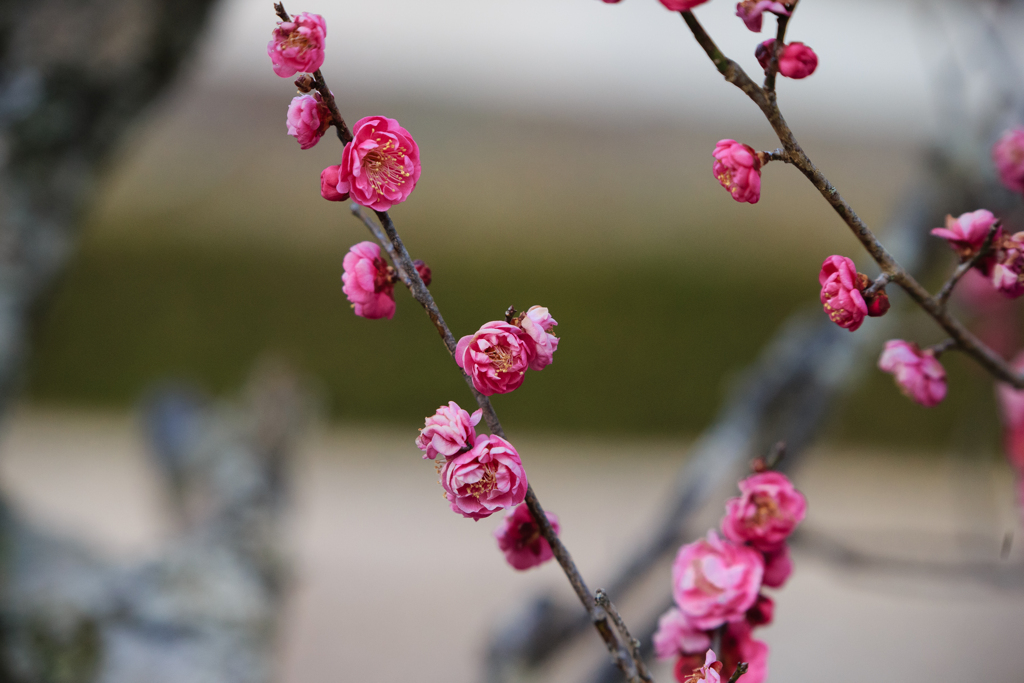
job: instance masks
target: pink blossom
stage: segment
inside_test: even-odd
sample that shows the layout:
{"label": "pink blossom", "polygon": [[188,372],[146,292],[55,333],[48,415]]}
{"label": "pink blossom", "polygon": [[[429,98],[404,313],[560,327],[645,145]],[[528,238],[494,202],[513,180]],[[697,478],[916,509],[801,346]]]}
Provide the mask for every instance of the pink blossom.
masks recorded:
{"label": "pink blossom", "polygon": [[[503,522],[494,532],[497,542],[507,561],[514,569],[524,570],[543,564],[554,557],[550,544],[541,534],[540,528],[525,504],[519,504],[511,514],[506,514]],[[556,534],[560,531],[560,526],[556,515],[549,512],[544,513]]]}
{"label": "pink blossom", "polygon": [[721,523],[723,534],[729,539],[737,543],[749,543],[755,548],[764,552],[778,550],[795,528],[804,518],[806,511],[806,500],[785,475],[776,471],[765,471],[751,476],[739,482],[740,497],[730,499],[726,504],[726,513]]}
{"label": "pink blossom", "polygon": [[803,79],[813,74],[818,64],[818,58],[816,54],[811,48],[800,42],[794,42],[784,46],[778,61],[779,74],[792,79]]}
{"label": "pink blossom", "polygon": [[676,667],[675,673],[678,683],[721,683],[721,672],[723,664],[717,661],[717,657],[713,650],[708,649],[702,666],[691,668],[691,658],[681,658]]}
{"label": "pink blossom", "polygon": [[523,316],[520,321],[521,328],[535,341],[536,354],[530,364],[530,369],[540,371],[553,361],[553,355],[558,346],[559,338],[548,332],[558,324],[550,314],[546,307],[532,306]]}
{"label": "pink blossom", "polygon": [[854,331],[859,328],[869,311],[861,293],[864,283],[858,276],[855,265],[851,259],[838,255],[833,255],[824,260],[819,276],[819,281],[822,287],[820,297],[824,310],[832,321],[841,327]]}
{"label": "pink blossom", "polygon": [[343,259],[343,291],[352,304],[356,315],[367,319],[392,318],[395,310],[395,303],[393,293],[393,280],[386,262],[380,256],[380,248],[376,243],[365,241],[353,246]]}
{"label": "pink blossom", "polygon": [[784,545],[780,548],[772,552],[766,553],[764,557],[765,567],[763,578],[763,585],[772,588],[779,588],[787,581],[793,570],[793,566],[788,545]]}
{"label": "pink blossom", "polygon": [[323,65],[326,30],[326,25],[322,16],[304,12],[292,17],[292,21],[279,23],[267,48],[268,54],[272,60],[274,72],[281,77],[289,77],[298,72],[313,73]]}
{"label": "pink blossom", "polygon": [[[989,210],[981,209],[973,212],[965,213],[954,219],[951,215],[947,215],[945,228],[936,228],[931,230],[932,235],[946,239],[950,247],[954,249],[963,261],[972,257],[982,248],[991,228],[997,219]],[[989,275],[994,259],[987,255],[976,265],[984,274]],[[993,237],[993,244],[997,244],[1001,237],[1001,229],[997,229],[996,233]]]}
{"label": "pink blossom", "polygon": [[991,271],[992,284],[1001,293],[1011,298],[1016,298],[1024,294],[1024,232],[1020,232],[1010,236],[1002,236],[994,258],[995,262]]}
{"label": "pink blossom", "polygon": [[308,149],[315,146],[330,125],[331,119],[329,111],[322,101],[319,93],[300,95],[294,98],[290,104],[287,115],[287,129],[288,135],[294,136],[299,143],[301,149]]}
{"label": "pink blossom", "polygon": [[1016,192],[1024,193],[1024,127],[1017,127],[1006,131],[993,147],[992,152],[992,157],[999,174],[1001,180],[1006,187]]}
{"label": "pink blossom", "polygon": [[353,126],[353,141],[345,146],[342,156],[341,171],[337,188],[338,192],[351,194],[353,201],[376,211],[386,211],[394,205],[405,201],[413,190],[421,174],[418,146],[406,129],[402,128],[395,120],[384,117],[364,117]]}
{"label": "pink blossom", "polygon": [[707,538],[682,546],[673,565],[673,594],[677,605],[695,627],[704,630],[716,628],[724,623],[742,620],[746,611],[755,603],[761,583],[765,563],[761,554],[749,547],[735,544],[726,539],[720,539],[713,529],[708,531]]}
{"label": "pink blossom", "polygon": [[935,406],[943,400],[947,391],[945,370],[931,352],[920,350],[916,344],[900,340],[891,340],[886,343],[878,362],[878,367],[882,370],[893,374],[896,382],[903,393],[916,402],[927,407]]}
{"label": "pink blossom", "polygon": [[418,259],[413,261],[413,265],[423,282],[425,286],[429,286],[432,281],[432,272],[428,265],[422,260]]}
{"label": "pink blossom", "polygon": [[730,675],[741,661],[748,663],[748,671],[740,680],[744,683],[763,683],[767,679],[769,647],[763,642],[752,638],[750,624],[744,621],[730,624],[722,638],[722,658],[725,672]]}
{"label": "pink blossom", "polygon": [[[752,626],[767,625],[772,622],[774,613],[774,601],[770,598],[760,593],[753,607],[748,610],[746,614],[746,620]],[[767,574],[767,565],[766,567],[766,576]]]}
{"label": "pink blossom", "polygon": [[425,426],[416,440],[417,447],[424,452],[424,459],[435,459],[438,453],[448,458],[463,450],[472,447],[476,439],[475,427],[481,420],[482,410],[478,409],[471,415],[454,402],[449,402],[447,406],[440,406],[434,415],[427,417]]}
{"label": "pink blossom", "polygon": [[748,29],[754,32],[761,32],[763,20],[763,12],[768,11],[776,14],[780,16],[790,16],[790,12],[783,3],[771,0],[742,0],[737,5],[736,15],[742,19],[746,25]]}
{"label": "pink blossom", "polygon": [[486,395],[512,392],[521,385],[526,371],[531,365],[536,354],[536,345],[532,337],[517,326],[501,321],[485,323],[475,334],[462,337],[457,344],[455,359],[457,363],[470,377],[476,389]]}
{"label": "pink blossom", "polygon": [[468,518],[478,520],[489,516],[500,509],[509,509],[523,502],[528,484],[526,474],[517,451],[509,442],[497,436],[481,434],[477,436],[472,449],[448,459],[441,470],[441,482],[452,510]]}
{"label": "pink blossom", "polygon": [[675,11],[688,11],[708,1],[709,0],[660,0],[661,4],[670,10]]}
{"label": "pink blossom", "polygon": [[341,166],[329,166],[322,171],[321,176],[321,193],[322,197],[330,201],[343,201],[348,199],[348,193],[341,193],[337,191],[337,185]]}
{"label": "pink blossom", "polygon": [[658,659],[669,659],[681,654],[693,654],[703,652],[710,646],[710,637],[706,632],[695,628],[678,608],[672,607],[658,619],[658,629],[653,637],[654,650]]}
{"label": "pink blossom", "polygon": [[713,173],[723,187],[728,190],[736,201],[754,204],[758,202],[760,196],[761,180],[760,174],[761,162],[756,152],[750,147],[730,139],[725,139],[718,142],[713,153],[714,158]]}

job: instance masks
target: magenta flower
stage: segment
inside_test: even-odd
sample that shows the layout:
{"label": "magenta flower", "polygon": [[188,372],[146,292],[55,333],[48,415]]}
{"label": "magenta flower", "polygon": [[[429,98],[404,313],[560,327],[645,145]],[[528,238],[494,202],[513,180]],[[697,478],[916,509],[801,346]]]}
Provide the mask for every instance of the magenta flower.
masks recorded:
{"label": "magenta flower", "polygon": [[386,211],[394,205],[405,201],[413,190],[420,176],[421,170],[418,147],[411,135],[394,120],[384,117],[367,117],[358,121],[353,128],[354,140],[345,146],[342,156],[341,171],[337,188],[339,193],[350,193],[354,202],[377,211]]}
{"label": "magenta flower", "polygon": [[726,539],[720,539],[713,529],[708,531],[707,538],[682,546],[673,564],[673,594],[677,605],[695,627],[702,630],[714,629],[724,623],[742,620],[746,611],[755,603],[761,584],[764,567],[764,561],[760,553],[747,546],[738,545]]}
{"label": "magenta flower", "polygon": [[779,16],[790,16],[790,12],[783,3],[771,0],[741,0],[737,5],[736,15],[742,19],[746,25],[748,29],[754,32],[761,32],[763,20],[763,12],[768,11],[774,13]]}
{"label": "magenta flower", "polygon": [[778,62],[779,74],[792,79],[803,79],[813,74],[818,64],[818,58],[816,54],[811,48],[800,42],[794,42],[784,46]]}
{"label": "magenta flower", "polygon": [[441,483],[453,511],[475,520],[487,517],[500,509],[510,509],[524,501],[528,484],[526,474],[516,449],[507,441],[495,435],[477,435],[473,449],[448,459],[441,470]]}
{"label": "magenta flower", "polygon": [[536,343],[521,327],[501,321],[485,323],[474,335],[463,336],[458,342],[455,355],[456,362],[469,376],[477,390],[488,396],[513,391],[521,385],[526,371],[531,365],[536,355]]}
{"label": "magenta flower", "polygon": [[818,278],[821,285],[820,299],[826,313],[834,323],[852,332],[859,328],[869,311],[861,292],[866,282],[859,277],[852,259],[839,255],[832,255],[823,262]]}
{"label": "magenta flower", "polygon": [[708,1],[709,0],[660,0],[661,4],[670,10],[675,11],[687,11]]}
{"label": "magenta flower", "polygon": [[806,513],[806,500],[785,475],[776,471],[766,471],[751,476],[739,482],[740,497],[730,499],[726,504],[726,513],[721,523],[723,533],[728,539],[737,543],[746,543],[763,552],[775,551],[782,547],[788,537],[803,519]]}
{"label": "magenta flower", "polygon": [[393,291],[394,280],[386,263],[380,256],[380,248],[376,243],[365,241],[353,246],[343,259],[343,291],[352,304],[356,315],[367,319],[392,318],[395,310]]}
{"label": "magenta flower", "polygon": [[295,96],[290,104],[287,115],[287,129],[288,135],[294,136],[299,143],[301,149],[308,149],[316,145],[319,140],[330,126],[331,118],[328,108],[323,103],[318,93]]}
{"label": "magenta flower", "polygon": [[343,201],[348,199],[348,193],[341,193],[337,191],[337,186],[341,166],[329,166],[322,171],[321,176],[321,193],[322,197],[330,201]]}
{"label": "magenta flower", "polygon": [[991,270],[991,278],[993,286],[1001,293],[1011,298],[1016,298],[1024,294],[1024,232],[1020,232],[1010,236],[1003,236],[994,257],[995,262]]}
{"label": "magenta flower", "polygon": [[718,142],[713,153],[714,158],[713,173],[723,187],[728,190],[736,201],[754,204],[759,200],[761,183],[760,173],[761,162],[756,152],[750,147],[730,139],[725,139]]}
{"label": "magenta flower", "polygon": [[787,581],[793,570],[793,566],[788,545],[784,544],[779,549],[765,554],[764,558],[765,564],[765,568],[763,578],[763,585],[772,588],[779,588]]}
{"label": "magenta flower", "polygon": [[[554,557],[550,544],[541,534],[540,528],[525,504],[519,504],[512,513],[506,515],[502,524],[494,532],[499,547],[504,554],[507,561],[514,569],[524,570],[543,564]],[[544,513],[556,534],[560,531],[560,526],[556,515],[549,512]]]}
{"label": "magenta flower", "polygon": [[[677,679],[680,683],[721,683],[721,672],[723,664],[717,661],[717,657],[713,650],[708,649],[705,658],[703,666],[694,669],[689,674],[677,667],[676,675]],[[686,666],[690,662],[686,659],[681,659],[680,663],[686,662]]]}
{"label": "magenta flower", "polygon": [[931,352],[920,350],[916,344],[900,340],[891,340],[886,343],[878,362],[878,367],[882,370],[893,374],[897,384],[905,395],[923,406],[932,407],[943,401],[947,391],[945,370]]}
{"label": "magenta flower", "polygon": [[681,611],[677,607],[672,607],[659,618],[657,630],[653,637],[653,645],[657,658],[664,660],[680,655],[690,655],[706,651],[710,646],[710,637],[706,632],[695,628]]}
{"label": "magenta flower", "polygon": [[481,421],[482,409],[476,410],[472,415],[453,402],[449,402],[447,406],[440,406],[434,415],[427,417],[425,427],[420,430],[420,434],[416,439],[416,445],[424,454],[423,459],[435,459],[438,454],[450,457],[465,449],[471,448],[476,439],[475,426]]}
{"label": "magenta flower", "polygon": [[770,598],[760,593],[753,607],[748,610],[746,614],[746,620],[751,626],[768,625],[773,621],[774,609],[774,601]]}
{"label": "magenta flower", "polygon": [[553,355],[558,346],[559,338],[550,333],[550,330],[558,324],[553,318],[546,307],[533,306],[521,317],[520,324],[523,330],[532,338],[535,343],[536,354],[530,364],[530,369],[540,371],[553,361]]}
{"label": "magenta flower", "polygon": [[279,22],[267,47],[267,51],[272,61],[274,72],[281,77],[289,77],[298,72],[313,73],[323,65],[326,30],[326,25],[322,16],[304,12],[294,16],[290,22]]}
{"label": "magenta flower", "polygon": [[[967,260],[976,254],[983,246],[986,238],[992,226],[997,220],[991,212],[985,209],[981,209],[973,212],[965,213],[955,219],[947,214],[945,228],[936,228],[931,230],[932,235],[946,239],[950,247],[960,256],[961,260]],[[986,256],[979,261],[976,267],[986,275],[990,275],[994,260],[993,256]],[[998,228],[991,244],[998,244],[1001,239],[1002,230]]]}
{"label": "magenta flower", "polygon": [[993,147],[992,152],[992,158],[1002,182],[1008,188],[1019,193],[1024,193],[1024,127],[1017,127],[1006,131]]}

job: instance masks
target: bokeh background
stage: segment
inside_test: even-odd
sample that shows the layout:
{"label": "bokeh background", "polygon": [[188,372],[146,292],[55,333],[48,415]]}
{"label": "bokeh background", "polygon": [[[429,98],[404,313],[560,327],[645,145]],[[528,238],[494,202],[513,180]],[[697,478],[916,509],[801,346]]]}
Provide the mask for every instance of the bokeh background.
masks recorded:
{"label": "bokeh background", "polygon": [[[652,0],[607,5],[596,0],[353,0],[289,2],[287,10],[323,13],[329,30],[325,75],[348,121],[376,113],[399,119],[420,144],[424,173],[410,201],[391,212],[411,252],[434,269],[432,291],[456,335],[468,334],[513,306],[547,305],[559,322],[560,348],[553,365],[495,403],[508,431],[530,444],[532,481],[563,517],[584,571],[599,577],[618,562],[659,502],[693,438],[710,423],[732,383],[791,312],[817,307],[819,263],[830,254],[862,255],[843,224],[795,169],[778,164],[766,169],[761,203],[737,205],[711,176],[711,150],[722,137],[773,150],[778,143],[754,106],[719,77],[677,18]],[[306,152],[285,134],[285,111],[295,88],[272,73],[264,50],[274,19],[269,1],[224,0],[184,77],[134,128],[98,188],[75,259],[36,322],[24,401],[6,443],[6,485],[50,525],[84,536],[118,556],[139,557],[172,532],[144,466],[132,411],[152,385],[174,378],[217,396],[232,396],[259,359],[280,358],[298,369],[318,395],[323,415],[298,460],[290,536],[297,558],[295,597],[282,628],[282,680],[312,682],[416,675],[423,680],[474,680],[488,628],[535,587],[562,585],[552,566],[520,578],[505,569],[490,543],[491,522],[472,525],[448,514],[411,442],[424,417],[445,401],[471,399],[420,308],[400,290],[393,321],[357,319],[341,291],[341,261],[349,246],[370,236],[344,207],[319,198],[319,171],[337,162],[342,148],[329,136]],[[924,556],[999,555],[1017,525],[1010,474],[1001,459],[998,417],[990,382],[956,354],[948,356],[950,397],[931,411],[910,403],[870,365],[854,375],[806,469],[795,474],[811,499],[810,525],[893,550],[915,546]],[[789,36],[813,46],[821,62],[812,79],[780,82],[780,102],[806,150],[871,226],[881,226],[899,208],[937,128],[929,58],[944,28],[924,2],[805,0]],[[899,572],[864,577],[807,553],[789,589],[777,595],[779,622],[765,636],[775,649],[772,680],[856,680],[880,668],[905,681],[984,670],[989,681],[1020,681],[1024,600],[1018,584],[919,578]],[[697,12],[724,51],[754,70],[756,36],[743,29],[727,2],[713,2]],[[447,652],[437,635],[456,616],[442,586],[451,566],[459,581],[462,644]],[[942,337],[895,294],[901,332],[928,345]],[[410,554],[423,562],[425,577],[407,576]],[[94,444],[78,459],[64,453],[72,443]],[[556,680],[577,680],[579,672],[554,672]]]}

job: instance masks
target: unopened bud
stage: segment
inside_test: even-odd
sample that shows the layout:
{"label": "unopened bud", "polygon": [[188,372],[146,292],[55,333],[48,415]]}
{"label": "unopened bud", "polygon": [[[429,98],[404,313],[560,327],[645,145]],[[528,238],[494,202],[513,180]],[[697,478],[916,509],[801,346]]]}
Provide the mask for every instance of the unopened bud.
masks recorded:
{"label": "unopened bud", "polygon": [[309,74],[303,74],[295,81],[295,85],[300,93],[306,94],[314,90],[314,80]]}
{"label": "unopened bud", "polygon": [[424,261],[418,259],[413,262],[414,267],[426,286],[430,286],[432,279],[432,270],[426,265]]}
{"label": "unopened bud", "polygon": [[890,302],[885,290],[880,290],[873,294],[864,296],[868,311],[868,316],[873,317],[879,317],[885,314],[890,309]]}

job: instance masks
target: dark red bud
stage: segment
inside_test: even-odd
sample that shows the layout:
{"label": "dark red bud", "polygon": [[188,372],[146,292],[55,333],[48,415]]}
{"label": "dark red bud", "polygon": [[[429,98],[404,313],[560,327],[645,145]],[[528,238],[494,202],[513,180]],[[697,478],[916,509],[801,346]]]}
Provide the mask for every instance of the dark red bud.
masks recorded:
{"label": "dark red bud", "polygon": [[772,599],[762,594],[761,593],[755,603],[746,613],[746,619],[752,626],[765,625],[772,623],[774,608],[774,603]]}
{"label": "dark red bud", "polygon": [[770,39],[758,44],[755,50],[755,56],[762,68],[767,70],[773,53],[775,43],[775,39]]}
{"label": "dark red bud", "polygon": [[883,289],[868,297],[864,297],[868,310],[868,315],[872,317],[879,317],[885,314],[890,309],[890,302],[887,295]]}
{"label": "dark red bud", "polygon": [[432,270],[426,265],[424,261],[418,259],[413,262],[414,267],[426,286],[430,286],[432,279]]}

